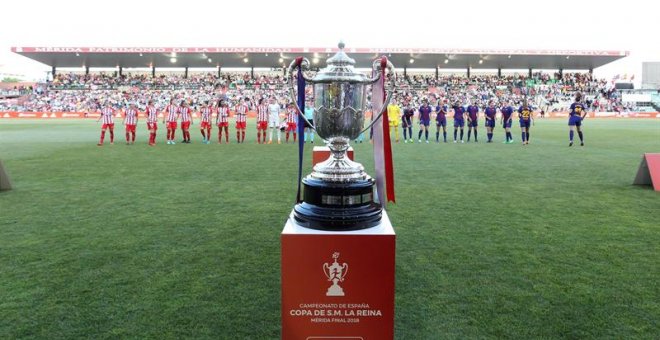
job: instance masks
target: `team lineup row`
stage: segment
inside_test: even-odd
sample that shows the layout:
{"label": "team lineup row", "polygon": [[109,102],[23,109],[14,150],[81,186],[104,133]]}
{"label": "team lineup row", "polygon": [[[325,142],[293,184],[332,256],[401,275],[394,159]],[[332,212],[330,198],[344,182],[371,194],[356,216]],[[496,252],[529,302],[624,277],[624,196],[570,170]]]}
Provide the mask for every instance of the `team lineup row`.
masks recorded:
{"label": "team lineup row", "polygon": [[[442,129],[443,141],[447,143],[447,117],[449,113],[449,107],[446,103],[431,107],[425,98],[419,108],[413,108],[406,104],[402,110],[395,101],[388,105],[387,112],[390,128],[394,133],[395,141],[399,142],[399,124],[402,128],[404,143],[413,142],[413,120],[416,115],[420,128],[418,132],[418,143],[422,143],[422,134],[427,144],[432,115],[436,118],[436,142],[440,142],[440,133]],[[295,143],[298,123],[298,110],[292,102],[283,110],[273,96],[267,104],[262,98],[256,108],[257,117],[257,143],[272,143],[274,130],[277,134],[277,142],[281,143],[280,131],[285,131],[287,143],[291,134]],[[148,129],[150,133],[149,146],[155,146],[158,126],[158,114],[162,112],[162,122],[167,128],[167,144],[175,144],[175,133],[180,123],[183,136],[182,143],[191,143],[189,128],[193,123],[193,111],[184,99],[177,105],[175,99],[171,99],[169,104],[160,112],[150,100],[145,111]],[[534,111],[525,100],[517,110],[506,104],[497,108],[492,100],[483,111],[488,143],[492,143],[498,110],[500,114],[500,122],[505,130],[506,136],[504,143],[514,143],[511,131],[515,111],[521,128],[521,140],[523,145],[529,144],[530,130],[534,123]],[[201,118],[200,128],[203,144],[210,144],[213,116],[218,130],[218,142],[222,143],[223,131],[225,138],[225,143],[229,143],[229,125],[230,109],[226,100],[220,100],[216,107],[207,102],[203,103],[198,113]],[[474,141],[478,142],[478,123],[480,108],[475,105],[462,106],[458,102],[450,107],[453,111],[454,143],[464,143],[464,126],[468,127],[467,142],[474,133]],[[581,96],[578,92],[575,102],[570,106],[569,127],[569,146],[573,145],[574,133],[576,129],[582,146],[584,144],[582,128],[582,121],[587,114],[585,105],[581,103]],[[128,108],[119,113],[123,118],[122,124],[125,125],[126,144],[134,144],[139,113],[134,102],[130,103]],[[114,143],[114,119],[118,113],[109,102],[100,111],[99,121],[103,121],[99,146],[103,146],[106,130],[110,131],[110,143]],[[236,135],[236,142],[244,143],[247,115],[250,110],[249,99],[243,101],[234,108]],[[310,124],[301,122],[305,127],[304,140],[314,142],[314,132]],[[306,120],[313,124],[313,111],[311,104],[306,106],[304,114]],[[362,142],[365,135],[361,135],[356,142]],[[266,142],[266,131],[270,129],[269,138]]]}

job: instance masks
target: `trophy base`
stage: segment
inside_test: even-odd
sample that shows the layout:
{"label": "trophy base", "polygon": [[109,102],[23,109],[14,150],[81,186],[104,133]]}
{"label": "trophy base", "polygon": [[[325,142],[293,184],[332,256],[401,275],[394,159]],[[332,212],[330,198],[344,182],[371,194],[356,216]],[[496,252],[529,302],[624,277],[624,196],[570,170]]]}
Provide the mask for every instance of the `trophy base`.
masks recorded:
{"label": "trophy base", "polygon": [[303,227],[320,230],[339,231],[345,231],[365,229],[376,226],[380,223],[382,215],[382,206],[373,201],[373,187],[375,181],[371,178],[345,183],[335,183],[319,180],[309,176],[302,180],[304,188],[304,201],[295,206],[293,215],[296,223]]}

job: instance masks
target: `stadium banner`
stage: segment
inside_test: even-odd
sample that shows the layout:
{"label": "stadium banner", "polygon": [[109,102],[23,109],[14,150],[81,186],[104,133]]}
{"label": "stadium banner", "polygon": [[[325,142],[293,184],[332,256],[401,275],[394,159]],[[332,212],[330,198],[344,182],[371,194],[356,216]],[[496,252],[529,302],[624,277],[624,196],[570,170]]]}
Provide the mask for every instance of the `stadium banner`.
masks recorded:
{"label": "stadium banner", "polygon": [[[5,112],[0,112],[0,119],[15,118],[39,119],[82,118],[98,118],[99,114],[95,112],[94,113],[80,112],[22,112],[9,111]],[[588,114],[588,118],[660,118],[660,112],[617,112],[605,111],[603,112],[591,112]],[[570,113],[562,111],[563,112],[545,112],[545,118],[567,118]],[[256,111],[248,111],[248,118],[255,118],[257,114]],[[369,119],[372,114],[369,110],[365,114],[365,119]],[[138,117],[145,118],[146,116],[142,111]],[[230,110],[230,117],[234,117],[234,112]],[[193,117],[198,117],[197,113],[194,113]],[[536,112],[536,117],[539,117],[538,112]],[[162,114],[159,114],[159,118],[162,118]]]}
{"label": "stadium banner", "polygon": [[[312,47],[203,47],[73,47],[34,46],[34,47],[23,46],[10,47],[13,53],[46,53],[115,54],[119,53],[134,54],[141,53],[152,54],[175,53],[188,54],[211,53],[327,53],[336,53],[339,48]],[[352,48],[348,49],[351,53],[366,54],[379,54],[386,50],[390,53],[415,54],[436,54],[440,55],[453,54],[494,55],[506,55],[517,54],[536,56],[548,55],[553,56],[559,55],[564,56],[628,56],[630,51],[616,50],[577,50],[555,49],[479,49],[457,48],[398,48],[369,47],[365,48]]]}
{"label": "stadium banner", "polygon": [[310,229],[298,226],[292,223],[293,216],[289,218],[281,234],[281,299],[282,339],[394,339],[395,259],[396,236],[387,214],[383,209],[382,223],[377,227],[347,232],[335,232]]}
{"label": "stadium banner", "polygon": [[639,165],[637,174],[633,182],[633,185],[652,185],[655,191],[660,191],[660,153],[645,153]]}
{"label": "stadium banner", "polygon": [[[77,119],[86,118],[97,118],[101,116],[96,112],[91,113],[85,112],[20,112],[8,111],[6,112],[0,112],[0,119],[13,118],[40,119],[59,119],[64,118],[69,119],[73,118]],[[256,111],[248,111],[248,118],[256,118]],[[146,118],[145,112],[139,112],[139,118]],[[193,113],[193,117],[198,118],[199,116],[197,112]],[[122,118],[121,114],[118,112],[115,118]],[[230,117],[234,117],[234,112],[230,110]],[[162,114],[159,114],[159,118],[162,118]]]}

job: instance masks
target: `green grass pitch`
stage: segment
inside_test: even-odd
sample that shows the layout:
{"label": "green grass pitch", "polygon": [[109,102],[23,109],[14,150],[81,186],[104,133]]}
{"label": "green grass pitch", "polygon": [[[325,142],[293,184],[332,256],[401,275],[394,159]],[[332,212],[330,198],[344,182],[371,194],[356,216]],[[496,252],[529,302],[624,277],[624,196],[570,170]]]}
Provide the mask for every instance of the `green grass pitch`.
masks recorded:
{"label": "green grass pitch", "polygon": [[[280,337],[279,235],[295,199],[297,150],[294,145],[256,145],[253,121],[248,122],[247,143],[227,145],[202,145],[197,125],[192,126],[193,144],[169,146],[164,143],[165,132],[161,124],[156,148],[147,147],[144,121],[138,127],[138,145],[123,146],[123,129],[119,124],[116,145],[96,147],[100,124],[89,121],[48,121],[0,120],[0,156],[13,179],[14,190],[0,193],[0,338],[154,338],[271,339]],[[387,208],[397,233],[396,314],[396,339],[544,338],[597,339],[657,338],[660,330],[660,194],[649,188],[631,185],[643,152],[660,152],[660,120],[585,120],[586,147],[568,147],[566,120],[538,120],[531,131],[531,145],[521,146],[519,128],[513,128],[516,144],[504,145],[502,128],[496,128],[495,143],[487,145],[484,127],[480,127],[479,144],[394,144],[397,203]],[[356,157],[373,174],[371,144],[355,145]],[[311,172],[311,148],[307,148],[304,173]]]}

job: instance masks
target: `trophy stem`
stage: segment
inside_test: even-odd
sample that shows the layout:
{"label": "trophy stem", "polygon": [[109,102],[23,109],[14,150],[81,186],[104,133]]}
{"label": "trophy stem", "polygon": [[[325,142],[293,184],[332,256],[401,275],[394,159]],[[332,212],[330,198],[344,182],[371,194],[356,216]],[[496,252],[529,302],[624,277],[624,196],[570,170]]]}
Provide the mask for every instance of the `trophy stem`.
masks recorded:
{"label": "trophy stem", "polygon": [[333,157],[338,160],[346,157],[346,153],[349,147],[349,139],[345,137],[336,137],[328,141],[327,144],[331,152]]}

